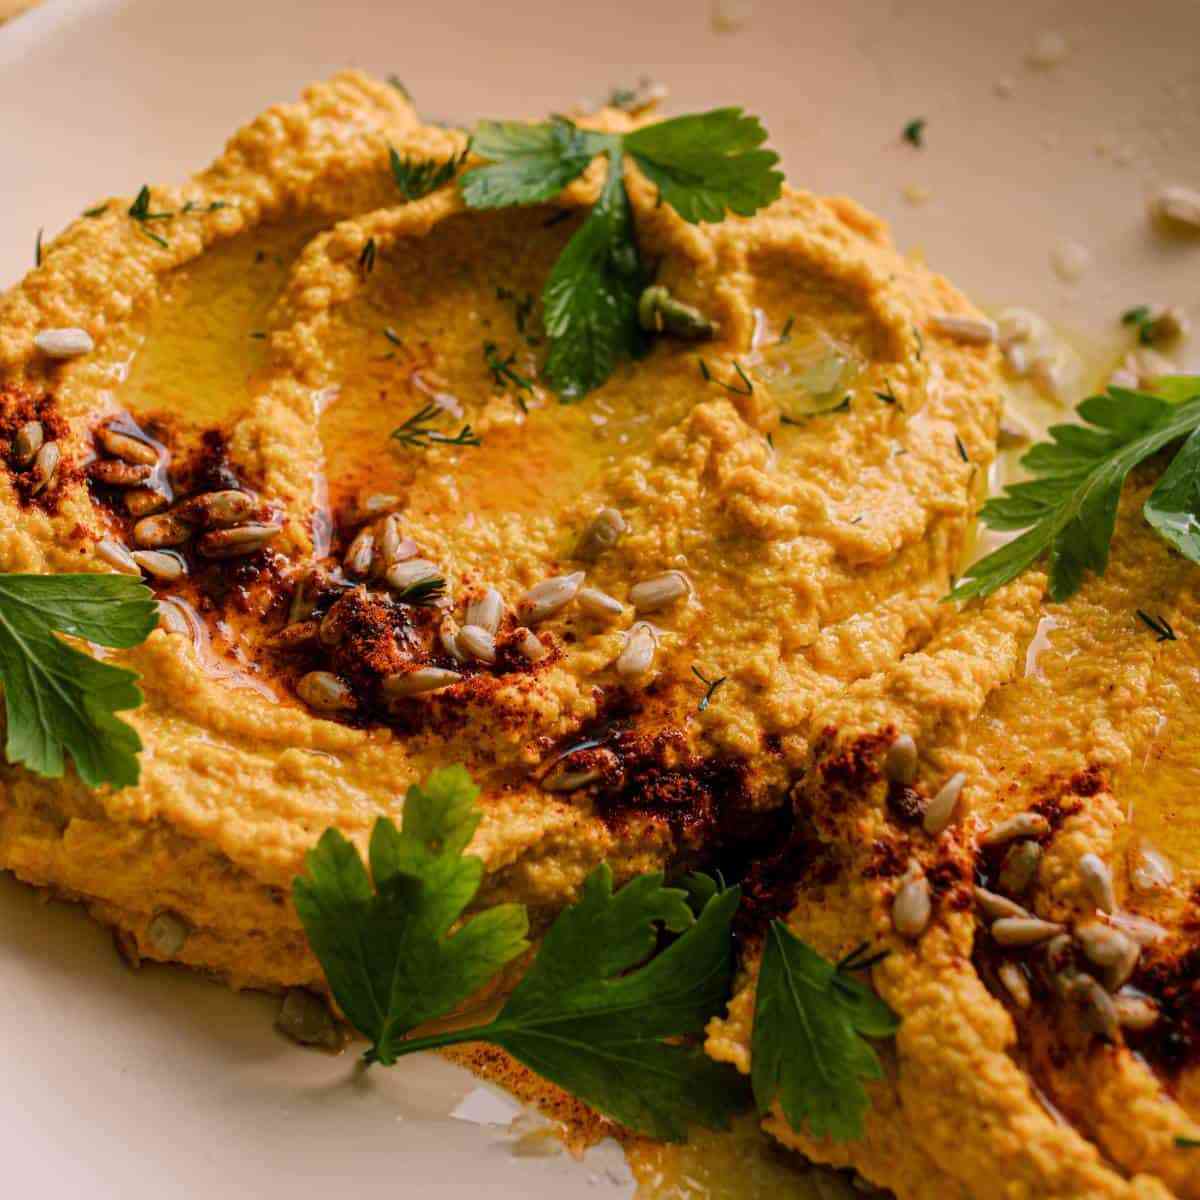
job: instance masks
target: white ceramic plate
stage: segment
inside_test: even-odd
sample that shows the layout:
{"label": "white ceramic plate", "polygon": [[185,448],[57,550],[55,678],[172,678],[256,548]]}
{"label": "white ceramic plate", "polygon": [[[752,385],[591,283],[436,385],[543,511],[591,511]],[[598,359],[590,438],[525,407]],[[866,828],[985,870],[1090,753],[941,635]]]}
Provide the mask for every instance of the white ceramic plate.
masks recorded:
{"label": "white ceramic plate", "polygon": [[[745,29],[715,33],[709,0],[614,0],[586,6],[539,1],[315,4],[289,0],[52,0],[0,29],[0,286],[17,279],[31,264],[37,229],[52,234],[99,195],[134,193],[143,181],[179,179],[214,157],[226,136],[270,102],[294,97],[306,82],[348,65],[401,74],[425,115],[467,123],[478,116],[541,115],[648,73],[670,85],[674,112],[733,102],[763,116],[794,184],[852,195],[889,218],[901,245],[919,250],[982,303],[1032,305],[1099,356],[1117,352],[1120,310],[1148,299],[1182,303],[1200,317],[1200,247],[1157,237],[1145,221],[1145,198],[1164,182],[1200,186],[1200,7],[1192,0],[1148,0],[1123,6],[1100,0],[1012,0],[989,6],[959,0],[725,3],[751,13]],[[0,1160],[5,1196],[301,1199],[373,1192],[439,1198],[628,1195],[614,1159],[518,1159],[497,1129],[449,1116],[476,1083],[433,1056],[363,1077],[348,1054],[336,1060],[296,1050],[272,1033],[273,1000],[235,995],[182,972],[150,967],[135,975],[119,964],[104,933],[68,907],[44,904],[9,879],[0,879],[0,1062]],[[1067,241],[1087,248],[1092,264],[1074,284],[1056,275],[1051,255]],[[1052,69],[1031,67],[1026,56],[1046,31],[1063,34],[1069,53]],[[913,117],[927,118],[924,150],[904,144],[899,131]],[[498,1102],[481,1117],[504,1122],[511,1109]],[[920,205],[904,198],[912,187],[929,193]]]}

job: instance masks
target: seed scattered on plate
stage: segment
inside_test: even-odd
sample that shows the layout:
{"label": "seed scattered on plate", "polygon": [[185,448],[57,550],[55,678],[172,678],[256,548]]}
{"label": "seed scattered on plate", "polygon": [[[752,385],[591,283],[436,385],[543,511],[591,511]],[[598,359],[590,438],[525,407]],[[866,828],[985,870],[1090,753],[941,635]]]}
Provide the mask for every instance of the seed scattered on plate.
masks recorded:
{"label": "seed scattered on plate", "polygon": [[317,670],[308,673],[301,677],[296,685],[297,695],[310,707],[321,712],[331,712],[346,711],[356,707],[353,695],[348,685],[337,676],[327,671]]}
{"label": "seed scattered on plate", "polygon": [[107,453],[130,464],[153,466],[158,462],[158,452],[155,447],[110,426],[101,426],[96,433],[97,440]]}
{"label": "seed scattered on plate", "polygon": [[32,471],[34,484],[31,490],[31,495],[37,495],[52,484],[58,472],[61,461],[61,453],[57,442],[51,441],[43,444],[35,456]]}
{"label": "seed scattered on plate", "polygon": [[1016,1006],[1022,1010],[1027,1009],[1031,1006],[1032,998],[1027,978],[1019,964],[1010,960],[1004,960],[997,969],[997,975]]}
{"label": "seed scattered on plate", "polygon": [[280,525],[261,523],[249,523],[245,525],[211,530],[201,536],[197,543],[198,552],[205,557],[220,559],[243,556],[256,552],[264,547],[282,531]]}
{"label": "seed scattered on plate", "polygon": [[629,598],[635,609],[640,613],[654,612],[662,609],[688,595],[691,590],[691,585],[686,575],[676,569],[637,583],[630,589]]}
{"label": "seed scattered on plate", "polygon": [[910,734],[901,734],[893,742],[886,753],[883,766],[885,776],[891,781],[905,785],[911,785],[916,777],[918,765],[918,751],[916,743]]}
{"label": "seed scattered on plate", "polygon": [[1043,920],[1033,917],[1003,917],[994,922],[991,928],[992,935],[998,944],[1012,947],[1033,945],[1047,940],[1064,931],[1064,926],[1058,923]]}
{"label": "seed scattered on plate", "polygon": [[995,846],[1021,838],[1038,837],[1043,836],[1049,832],[1050,828],[1048,820],[1040,814],[1032,812],[1023,812],[994,824],[981,838],[981,843],[986,846]]}
{"label": "seed scattered on plate", "polygon": [[1193,233],[1200,232],[1200,190],[1174,185],[1163,188],[1153,197],[1150,207],[1152,218],[1177,231]]}
{"label": "seed scattered on plate", "polygon": [[1165,890],[1170,887],[1174,880],[1174,868],[1167,856],[1143,839],[1138,839],[1129,849],[1129,881],[1133,890],[1139,894],[1146,895]]}
{"label": "seed scattered on plate", "polygon": [[187,574],[187,566],[185,560],[178,554],[164,550],[136,550],[131,556],[141,570],[156,579],[166,582],[178,580]]}
{"label": "seed scattered on plate", "polygon": [[555,615],[568,605],[576,597],[585,577],[584,572],[574,572],[569,574],[550,578],[535,585],[522,595],[517,604],[517,615],[524,624],[536,624]]}
{"label": "seed scattered on plate", "polygon": [[13,458],[18,466],[25,466],[31,463],[42,446],[44,441],[44,428],[41,422],[36,420],[25,423],[17,432],[12,443]]}
{"label": "seed scattered on plate", "polygon": [[291,988],[284,995],[274,1027],[285,1036],[303,1046],[314,1046],[330,1050],[341,1048],[343,1038],[324,999],[309,990],[301,988]]}
{"label": "seed scattered on plate", "polygon": [[1027,909],[1008,897],[976,885],[974,891],[974,897],[979,907],[986,917],[993,920],[1005,917],[1019,917],[1028,918],[1032,915]]}
{"label": "seed scattered on plate", "polygon": [[935,795],[926,808],[923,818],[923,827],[927,835],[935,838],[953,822],[960,797],[966,781],[965,773],[959,772],[951,776]]}
{"label": "seed scattered on plate", "polygon": [[131,463],[118,459],[99,459],[89,464],[89,474],[101,484],[118,488],[131,488],[145,483],[150,477],[153,469],[148,465]]}
{"label": "seed scattered on plate", "polygon": [[657,637],[652,627],[647,622],[638,622],[631,627],[624,646],[616,660],[615,667],[618,675],[624,680],[631,681],[641,678],[649,671],[653,663],[657,648]]}
{"label": "seed scattered on plate", "polygon": [[109,565],[122,572],[129,574],[140,574],[139,567],[132,553],[120,542],[111,538],[105,538],[98,542],[95,549],[98,557]]}
{"label": "seed scattered on plate", "polygon": [[1021,895],[1027,891],[1034,881],[1043,856],[1041,846],[1035,841],[1021,841],[1012,845],[1005,854],[997,879],[998,888],[1002,893],[1012,896]]}
{"label": "seed scattered on plate", "polygon": [[1111,870],[1099,856],[1089,851],[1080,857],[1077,867],[1080,881],[1089,898],[1095,906],[1105,913],[1112,913],[1116,906],[1114,887]]}
{"label": "seed scattered on plate", "polygon": [[619,616],[624,612],[624,607],[618,599],[596,588],[585,587],[580,589],[577,600],[580,610],[586,615],[594,619],[606,621]]}
{"label": "seed scattered on plate", "polygon": [[94,341],[88,332],[79,328],[61,328],[41,331],[34,338],[35,346],[46,356],[53,359],[64,360],[74,358],[91,352],[94,348]]}
{"label": "seed scattered on plate", "polygon": [[146,928],[146,937],[155,952],[166,957],[173,957],[181,951],[186,943],[190,932],[189,927],[182,917],[170,911],[162,911],[152,918]]}
{"label": "seed scattered on plate", "polygon": [[575,557],[585,561],[593,561],[612,548],[627,529],[627,524],[620,511],[607,506],[596,513],[581,537],[575,551]]}
{"label": "seed scattered on plate", "polygon": [[344,557],[343,564],[347,573],[355,577],[362,578],[369,574],[375,554],[375,535],[371,527],[364,527],[353,539]]}
{"label": "seed scattered on plate", "polygon": [[496,662],[495,640],[491,632],[479,625],[467,624],[459,630],[456,640],[457,649],[469,658],[489,664]]}
{"label": "seed scattered on plate", "polygon": [[930,887],[925,875],[911,871],[899,887],[893,899],[892,908],[892,923],[897,933],[906,938],[915,939],[923,933],[929,922],[932,907]]}
{"label": "seed scattered on plate", "polygon": [[930,319],[930,324],[936,331],[964,344],[985,345],[997,340],[997,324],[989,319],[955,314],[934,314]]}
{"label": "seed scattered on plate", "polygon": [[522,656],[532,663],[540,662],[549,655],[550,651],[541,641],[533,631],[525,627],[520,627],[515,631],[517,647]]}
{"label": "seed scattered on plate", "polygon": [[503,597],[495,587],[488,586],[481,594],[470,601],[465,612],[465,625],[479,627],[494,637],[499,628],[504,609]]}
{"label": "seed scattered on plate", "polygon": [[382,687],[386,696],[391,699],[405,698],[441,690],[462,680],[463,676],[458,672],[438,667],[422,667],[406,673],[399,673],[385,678],[382,682]]}

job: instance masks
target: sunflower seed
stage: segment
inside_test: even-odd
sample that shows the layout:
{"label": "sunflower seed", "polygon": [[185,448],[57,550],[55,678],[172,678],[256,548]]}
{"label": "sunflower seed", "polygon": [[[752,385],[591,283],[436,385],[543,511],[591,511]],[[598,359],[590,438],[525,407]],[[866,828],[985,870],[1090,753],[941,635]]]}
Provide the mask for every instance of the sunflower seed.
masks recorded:
{"label": "sunflower seed", "polygon": [[53,359],[68,359],[89,353],[94,349],[94,341],[87,331],[79,328],[61,328],[41,331],[34,336],[34,344],[46,356]]}
{"label": "sunflower seed", "polygon": [[101,484],[119,488],[129,488],[145,483],[151,475],[153,468],[142,464],[132,464],[119,459],[99,459],[90,464],[89,474]]}
{"label": "sunflower seed", "polygon": [[1167,225],[1182,231],[1193,232],[1200,232],[1200,192],[1183,186],[1168,186],[1158,192],[1151,202],[1151,213],[1154,218]]}
{"label": "sunflower seed", "polygon": [[932,907],[930,885],[923,874],[915,874],[910,871],[909,875],[900,885],[894,897],[892,907],[892,923],[897,933],[906,938],[916,939],[923,933],[929,922]]}
{"label": "sunflower seed", "polygon": [[153,466],[158,463],[158,452],[155,447],[125,433],[108,426],[101,426],[96,433],[97,440],[108,454],[128,463]]}
{"label": "sunflower seed", "polygon": [[289,625],[311,617],[319,593],[325,582],[324,572],[319,569],[310,569],[296,579],[289,608]]}
{"label": "sunflower seed", "polygon": [[132,554],[123,544],[113,538],[105,538],[97,543],[95,549],[97,557],[119,571],[129,574],[140,574],[138,566]]}
{"label": "sunflower seed", "polygon": [[167,582],[177,580],[188,574],[185,560],[179,555],[170,551],[154,550],[137,550],[132,553],[132,558],[142,570],[152,577]]}
{"label": "sunflower seed", "polygon": [[248,555],[261,549],[281,532],[280,525],[262,523],[252,523],[244,525],[211,530],[200,537],[196,546],[200,554],[210,558],[221,559]]}
{"label": "sunflower seed", "polygon": [[1085,957],[1094,964],[1101,967],[1109,967],[1122,960],[1128,954],[1130,946],[1137,948],[1131,939],[1121,932],[1097,921],[1087,921],[1076,926],[1074,934]]}
{"label": "sunflower seed", "polygon": [[541,661],[549,655],[550,651],[541,641],[533,631],[525,627],[518,627],[515,631],[517,649],[528,662],[535,663]]}
{"label": "sunflower seed", "polygon": [[993,825],[981,838],[981,845],[994,846],[1018,839],[1044,836],[1051,830],[1048,820],[1040,814],[1032,812],[1023,812],[1015,815]]}
{"label": "sunflower seed", "polygon": [[927,835],[935,838],[952,823],[961,793],[966,781],[965,773],[959,772],[951,776],[930,801],[923,816],[923,827]]}
{"label": "sunflower seed", "polygon": [[438,566],[427,559],[416,558],[394,564],[387,569],[385,576],[387,584],[397,592],[405,592],[416,585],[441,578],[443,573]]}
{"label": "sunflower seed", "polygon": [[1115,912],[1108,917],[1111,924],[1125,933],[1142,947],[1152,945],[1166,938],[1168,933],[1165,927],[1151,919],[1128,912]]}
{"label": "sunflower seed", "polygon": [[188,540],[192,531],[190,526],[172,512],[141,518],[133,527],[132,536],[135,543],[143,548],[159,548],[179,545]]}
{"label": "sunflower seed", "polygon": [[892,743],[886,753],[883,766],[884,774],[889,780],[906,786],[912,784],[916,778],[918,765],[918,751],[916,743],[911,735],[901,734]]}
{"label": "sunflower seed", "polygon": [[954,314],[934,314],[930,319],[930,324],[934,330],[964,344],[982,345],[994,342],[997,337],[997,325],[991,320]]}
{"label": "sunflower seed", "polygon": [[268,644],[274,649],[285,651],[309,645],[318,640],[319,636],[319,623],[314,620],[304,620],[287,625],[268,640]]}
{"label": "sunflower seed", "polygon": [[623,679],[632,681],[641,678],[649,671],[653,663],[657,648],[657,637],[653,628],[647,622],[637,622],[631,628],[627,636],[624,646],[616,660],[615,667],[618,675]]}
{"label": "sunflower seed", "polygon": [[192,637],[192,629],[187,617],[182,609],[175,604],[164,601],[158,601],[159,626],[166,632],[172,634],[177,634],[188,637]]}
{"label": "sunflower seed", "polygon": [[1031,914],[1028,910],[1007,897],[976,885],[974,891],[975,900],[986,917],[993,920],[1006,917],[1030,918]]}
{"label": "sunflower seed", "polygon": [[12,447],[13,458],[17,465],[25,466],[31,463],[44,442],[44,427],[40,421],[30,421],[22,425],[13,438]]}
{"label": "sunflower seed", "polygon": [[1119,1033],[1119,1021],[1116,1007],[1112,998],[1100,983],[1087,974],[1080,974],[1072,980],[1067,989],[1066,998],[1076,1008],[1082,1030],[1114,1041]]}
{"label": "sunflower seed", "polygon": [[459,682],[463,677],[459,672],[435,667],[421,667],[409,672],[392,675],[383,679],[382,688],[386,696],[391,699],[405,698],[440,690]]}
{"label": "sunflower seed", "polygon": [[531,587],[517,602],[517,613],[523,623],[532,625],[552,617],[564,608],[576,597],[585,577],[584,572],[575,572],[547,579]]}
{"label": "sunflower seed", "polygon": [[365,577],[370,573],[375,552],[375,535],[371,527],[365,526],[353,539],[344,558],[344,567],[348,574],[357,577]]}
{"label": "sunflower seed", "polygon": [[1005,855],[997,879],[998,888],[1004,893],[1011,896],[1020,895],[1027,891],[1035,879],[1042,857],[1042,849],[1038,843],[1030,841],[1023,841],[1012,845]]}
{"label": "sunflower seed", "polygon": [[991,933],[996,942],[1003,946],[1029,946],[1045,941],[1057,934],[1064,932],[1064,925],[1031,917],[1004,917],[997,920],[991,927]]}
{"label": "sunflower seed", "polygon": [[1135,1032],[1142,1032],[1152,1027],[1159,1018],[1159,1008],[1149,997],[1131,988],[1123,987],[1113,998],[1118,1021],[1122,1027]]}
{"label": "sunflower seed", "polygon": [[556,762],[541,780],[541,787],[548,791],[572,791],[577,790],[619,769],[619,759],[610,751],[595,748],[565,755]]}
{"label": "sunflower seed", "polygon": [[298,1044],[332,1050],[341,1049],[343,1038],[324,999],[304,988],[290,988],[284,995],[275,1023],[276,1030]]}
{"label": "sunflower seed", "polygon": [[679,571],[674,570],[637,583],[630,589],[629,598],[635,609],[640,613],[652,612],[660,610],[677,601],[690,593],[691,585],[686,575]]}
{"label": "sunflower seed", "polygon": [[1139,839],[1129,849],[1129,882],[1134,891],[1144,896],[1165,890],[1170,887],[1174,879],[1174,869],[1169,859],[1162,853],[1145,840]]}
{"label": "sunflower seed", "polygon": [[1099,856],[1089,851],[1080,857],[1077,866],[1078,874],[1082,885],[1089,898],[1095,906],[1105,913],[1112,913],[1116,906],[1115,895],[1111,870]]}
{"label": "sunflower seed", "polygon": [[621,513],[614,508],[606,507],[597,512],[580,538],[574,553],[575,558],[585,561],[594,561],[604,553],[613,547],[627,528],[627,524]]}
{"label": "sunflower seed", "polygon": [[171,911],[162,911],[152,918],[146,928],[146,937],[155,952],[166,957],[173,957],[182,950],[188,938],[190,930],[188,925],[183,918]]}
{"label": "sunflower seed", "polygon": [[1003,347],[1026,342],[1033,338],[1039,322],[1033,313],[1022,309],[1009,309],[1000,315],[997,324],[997,338]]}
{"label": "sunflower seed", "polygon": [[483,593],[468,604],[465,615],[465,621],[468,626],[477,626],[494,636],[497,632],[503,615],[504,607],[503,599],[498,589],[488,586]]}
{"label": "sunflower seed", "polygon": [[31,494],[36,495],[52,484],[58,472],[61,460],[61,452],[57,442],[51,441],[43,444],[36,454],[32,470],[34,485],[31,489]]}
{"label": "sunflower seed", "polygon": [[309,707],[322,712],[346,711],[355,708],[354,697],[348,685],[336,675],[326,671],[316,670],[306,674],[299,679],[296,686],[297,694]]}
{"label": "sunflower seed", "polygon": [[1019,1009],[1029,1009],[1032,999],[1028,981],[1020,965],[1010,960],[1004,960],[997,969],[998,977],[1015,1004]]}
{"label": "sunflower seed", "polygon": [[246,520],[257,506],[257,499],[253,494],[235,489],[223,489],[193,496],[179,505],[175,511],[179,519],[209,528],[218,528],[234,526]]}
{"label": "sunflower seed", "polygon": [[169,503],[169,497],[153,488],[137,487],[125,491],[123,498],[125,508],[131,515],[138,518],[162,511]]}
{"label": "sunflower seed", "polygon": [[577,602],[581,611],[587,616],[597,620],[607,621],[612,618],[620,616],[624,611],[624,607],[619,600],[596,588],[585,587],[581,588],[577,596]]}
{"label": "sunflower seed", "polygon": [[387,513],[399,507],[402,499],[392,494],[373,494],[360,500],[355,509],[356,524],[367,521]]}
{"label": "sunflower seed", "polygon": [[496,653],[494,637],[488,630],[477,625],[467,624],[459,630],[456,640],[457,648],[470,659],[490,664],[496,662]]}
{"label": "sunflower seed", "polygon": [[1122,955],[1111,965],[1103,969],[1103,981],[1107,989],[1111,992],[1116,992],[1130,980],[1137,966],[1141,952],[1141,948],[1132,938],[1128,938],[1126,947]]}

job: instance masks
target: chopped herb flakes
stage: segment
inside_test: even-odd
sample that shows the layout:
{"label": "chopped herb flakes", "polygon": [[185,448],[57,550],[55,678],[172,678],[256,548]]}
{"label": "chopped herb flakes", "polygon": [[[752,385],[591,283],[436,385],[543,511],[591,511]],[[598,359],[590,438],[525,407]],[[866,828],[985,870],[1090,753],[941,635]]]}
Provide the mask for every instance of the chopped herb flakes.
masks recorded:
{"label": "chopped herb flakes", "polygon": [[372,236],[367,241],[363,247],[358,260],[359,269],[364,278],[373,271],[377,256],[377,248],[375,240]]}
{"label": "chopped herb flakes", "polygon": [[1157,642],[1176,641],[1177,637],[1172,627],[1166,619],[1160,616],[1152,615],[1141,609],[1136,609],[1136,615],[1149,629],[1155,633]]}
{"label": "chopped herb flakes", "polygon": [[460,154],[442,162],[435,160],[418,160],[402,156],[393,148],[389,148],[389,159],[392,176],[397,187],[406,200],[411,202],[422,198],[451,182],[470,153],[471,146],[469,141]]}
{"label": "chopped herb flakes", "polygon": [[721,686],[727,682],[727,676],[721,676],[711,680],[703,674],[697,666],[693,664],[691,668],[692,672],[696,677],[706,688],[706,692],[699,702],[696,710],[703,713],[709,706],[714,696]]}
{"label": "chopped herb flakes", "polygon": [[927,122],[924,117],[911,120],[904,127],[902,133],[903,140],[915,147],[920,148],[924,146],[924,132]]}

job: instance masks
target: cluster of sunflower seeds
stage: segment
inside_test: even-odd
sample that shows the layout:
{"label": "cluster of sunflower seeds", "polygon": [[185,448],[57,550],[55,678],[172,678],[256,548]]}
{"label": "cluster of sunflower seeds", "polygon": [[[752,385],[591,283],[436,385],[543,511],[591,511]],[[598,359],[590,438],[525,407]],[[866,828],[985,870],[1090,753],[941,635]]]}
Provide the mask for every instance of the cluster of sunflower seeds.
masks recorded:
{"label": "cluster of sunflower seeds", "polygon": [[52,485],[57,475],[61,462],[61,449],[55,440],[47,440],[45,428],[41,421],[31,420],[22,425],[13,437],[10,449],[11,460],[15,466],[30,469],[33,482],[30,494],[37,495]]}
{"label": "cluster of sunflower seeds", "polygon": [[[922,826],[928,836],[937,837],[954,822],[959,812],[959,801],[968,778],[964,772],[956,772],[945,780],[934,795],[925,805],[922,815]],[[918,771],[919,752],[914,738],[908,734],[899,734],[883,756],[883,771],[885,778],[891,782],[907,787],[915,782]]]}

